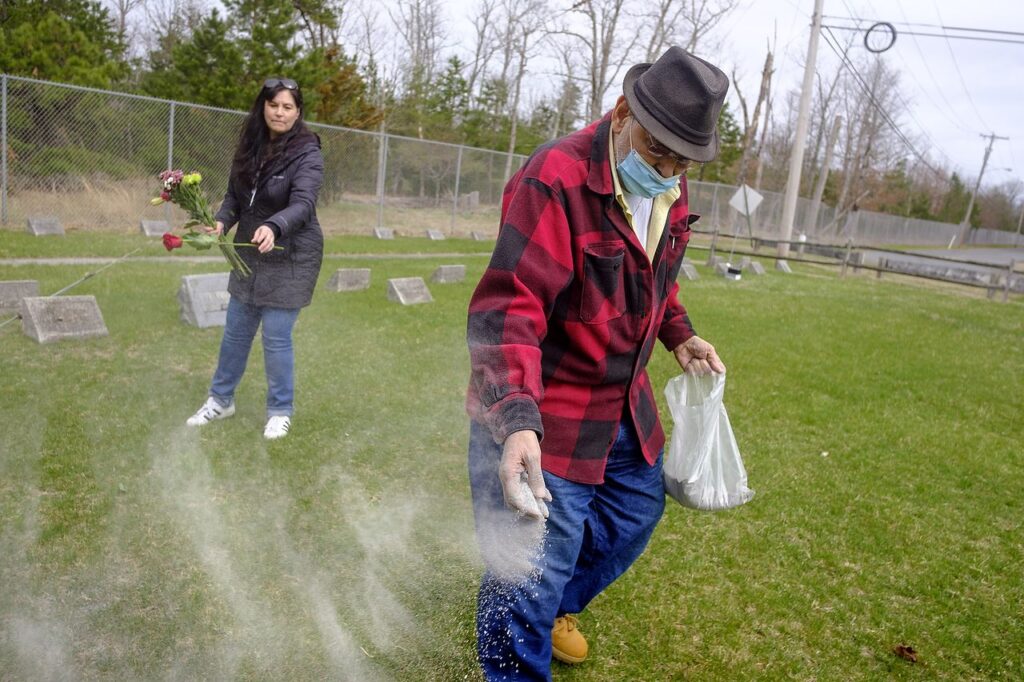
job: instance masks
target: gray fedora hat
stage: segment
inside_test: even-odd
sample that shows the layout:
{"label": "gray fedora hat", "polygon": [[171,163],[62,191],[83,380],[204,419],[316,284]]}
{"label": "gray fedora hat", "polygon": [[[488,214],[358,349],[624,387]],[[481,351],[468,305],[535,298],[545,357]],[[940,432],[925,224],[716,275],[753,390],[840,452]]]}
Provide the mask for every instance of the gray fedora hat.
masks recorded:
{"label": "gray fedora hat", "polygon": [[699,162],[712,161],[720,151],[717,123],[729,85],[729,79],[719,68],[673,45],[654,63],[644,63],[633,66],[626,74],[623,85],[624,93],[631,112],[639,123],[659,142],[680,155]]}

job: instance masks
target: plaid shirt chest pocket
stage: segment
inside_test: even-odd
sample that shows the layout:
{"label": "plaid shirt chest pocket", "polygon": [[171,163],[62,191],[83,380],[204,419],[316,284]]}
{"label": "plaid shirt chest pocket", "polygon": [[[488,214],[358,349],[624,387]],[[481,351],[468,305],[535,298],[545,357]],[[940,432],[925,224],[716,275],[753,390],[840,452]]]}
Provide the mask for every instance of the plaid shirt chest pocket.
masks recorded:
{"label": "plaid shirt chest pocket", "polygon": [[682,264],[686,246],[692,233],[688,223],[670,225],[667,238],[665,258],[668,266],[668,272],[665,286],[670,286],[677,278]]}
{"label": "plaid shirt chest pocket", "polygon": [[585,324],[601,324],[622,316],[626,310],[627,305],[624,281],[625,244],[621,241],[604,241],[585,245],[583,251],[583,275],[580,302],[580,318]]}

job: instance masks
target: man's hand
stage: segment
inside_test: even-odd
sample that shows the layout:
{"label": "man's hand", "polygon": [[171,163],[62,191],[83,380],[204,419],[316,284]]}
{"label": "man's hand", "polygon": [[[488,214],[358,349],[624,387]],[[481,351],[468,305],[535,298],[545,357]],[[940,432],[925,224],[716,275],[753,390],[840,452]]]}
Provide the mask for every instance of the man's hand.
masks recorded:
{"label": "man's hand", "polygon": [[697,336],[693,336],[673,350],[676,359],[683,371],[699,375],[707,374],[711,372],[722,373],[726,371],[726,367],[719,357],[714,347],[709,343]]}
{"label": "man's hand", "polygon": [[261,225],[256,230],[251,242],[256,245],[260,253],[266,253],[272,250],[275,244],[275,238],[273,230],[268,225]]}
{"label": "man's hand", "polygon": [[[499,477],[502,485],[506,506],[513,510],[535,519],[547,518],[548,512],[545,502],[550,502],[552,498],[544,482],[541,466],[541,452],[536,432],[528,429],[511,434],[504,442],[503,452],[499,467]],[[526,474],[526,485],[524,485],[523,474]]]}

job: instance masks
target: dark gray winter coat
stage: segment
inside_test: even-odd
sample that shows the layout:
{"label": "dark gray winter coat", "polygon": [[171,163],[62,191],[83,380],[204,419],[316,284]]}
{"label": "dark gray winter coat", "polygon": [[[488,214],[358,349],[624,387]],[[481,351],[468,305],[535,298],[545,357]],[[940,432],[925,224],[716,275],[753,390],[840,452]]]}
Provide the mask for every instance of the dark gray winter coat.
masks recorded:
{"label": "dark gray winter coat", "polygon": [[228,287],[230,294],[244,303],[281,308],[300,308],[309,304],[320,270],[323,254],[323,237],[316,213],[316,203],[323,177],[323,160],[318,136],[306,130],[293,138],[271,167],[261,169],[254,191],[232,174],[224,200],[215,217],[224,224],[225,232],[238,222],[234,242],[249,244],[257,228],[266,223],[276,234],[275,245],[284,248],[261,255],[256,248],[243,247],[236,250],[251,269],[252,275],[244,278],[232,270]]}

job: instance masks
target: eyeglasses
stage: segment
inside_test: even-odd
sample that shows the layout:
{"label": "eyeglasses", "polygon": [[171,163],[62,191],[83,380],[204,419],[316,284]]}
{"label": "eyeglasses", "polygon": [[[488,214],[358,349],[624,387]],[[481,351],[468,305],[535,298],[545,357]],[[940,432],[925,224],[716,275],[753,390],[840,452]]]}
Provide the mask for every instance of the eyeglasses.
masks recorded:
{"label": "eyeglasses", "polygon": [[671,150],[662,144],[656,141],[644,127],[638,124],[643,131],[647,139],[648,152],[654,157],[660,159],[667,159],[673,161],[676,166],[681,166],[684,171],[696,162],[693,160],[682,156]]}
{"label": "eyeglasses", "polygon": [[272,89],[281,86],[289,90],[298,90],[298,84],[294,80],[286,78],[269,78],[264,81],[263,86],[266,89]]}

